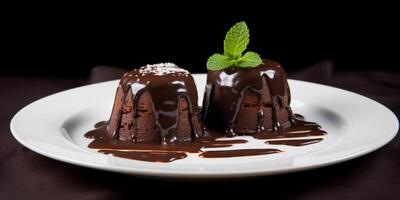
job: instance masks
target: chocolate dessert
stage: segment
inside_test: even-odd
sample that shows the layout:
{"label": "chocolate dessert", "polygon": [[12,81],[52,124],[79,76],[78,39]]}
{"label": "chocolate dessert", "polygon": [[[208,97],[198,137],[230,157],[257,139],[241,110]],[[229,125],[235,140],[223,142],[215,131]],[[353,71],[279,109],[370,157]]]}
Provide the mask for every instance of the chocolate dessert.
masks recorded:
{"label": "chocolate dessert", "polygon": [[269,60],[264,60],[259,66],[252,68],[229,67],[229,68],[222,70],[209,71],[207,75],[207,84],[203,102],[202,117],[206,126],[230,134],[250,134],[259,132],[265,130],[272,131],[289,127],[292,119],[292,113],[290,107],[290,92],[285,72],[279,63]]}
{"label": "chocolate dessert", "polygon": [[124,74],[118,86],[110,119],[107,125],[107,130],[108,134],[118,140],[140,143],[166,144],[170,143],[191,141],[202,135],[202,128],[200,123],[197,102],[197,90],[193,79],[189,72],[171,63],[160,63],[162,64],[148,65]]}
{"label": "chocolate dessert", "polygon": [[[291,97],[285,71],[279,63],[269,60],[262,60],[258,54],[250,51],[244,52],[250,39],[246,23],[239,22],[229,30],[224,41],[224,54],[213,54],[207,61],[207,82],[201,115],[201,121],[197,100],[197,92],[193,77],[186,70],[182,69],[171,63],[164,63],[145,66],[127,73],[121,79],[117,89],[110,119],[106,122],[100,122],[95,125],[95,129],[86,133],[85,137],[93,139],[88,147],[97,150],[102,153],[130,159],[154,162],[169,162],[186,158],[190,153],[196,154],[201,158],[219,158],[266,155],[285,152],[277,148],[270,148],[271,145],[282,145],[296,147],[318,143],[326,133],[316,123],[304,121],[304,117],[292,113],[290,106]],[[248,143],[248,140],[231,138],[237,134],[251,135],[256,140],[264,140],[266,147],[258,148],[220,149]]]}

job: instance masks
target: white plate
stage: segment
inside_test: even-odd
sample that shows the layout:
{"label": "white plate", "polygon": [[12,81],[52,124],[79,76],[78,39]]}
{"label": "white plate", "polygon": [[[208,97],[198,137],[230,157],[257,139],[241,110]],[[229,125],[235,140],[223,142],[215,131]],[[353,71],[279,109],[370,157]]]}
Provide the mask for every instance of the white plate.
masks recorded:
{"label": "white plate", "polygon": [[[83,134],[92,129],[95,123],[109,118],[114,97],[118,82],[112,81],[80,87],[55,94],[36,101],[24,108],[15,115],[11,122],[11,130],[15,138],[26,147],[42,155],[58,160],[82,166],[111,171],[139,175],[167,177],[207,178],[212,177],[235,177],[267,175],[297,171],[320,167],[341,162],[364,155],[381,147],[395,137],[398,129],[398,121],[393,113],[382,105],[370,99],[351,92],[327,86],[294,80],[289,80],[293,100],[291,105],[295,113],[300,113],[309,121],[318,122],[328,133],[321,142],[307,146],[297,147],[274,145],[285,152],[275,154],[255,156],[227,158],[200,158],[196,155],[190,155],[185,159],[175,161],[171,163],[157,163],[131,160],[102,154],[87,148],[87,144],[92,140],[84,138]],[[195,74],[194,78],[198,87],[199,99],[201,105],[206,78],[206,74]],[[266,147],[263,142],[247,137],[249,143],[236,145],[235,148],[250,148]]]}

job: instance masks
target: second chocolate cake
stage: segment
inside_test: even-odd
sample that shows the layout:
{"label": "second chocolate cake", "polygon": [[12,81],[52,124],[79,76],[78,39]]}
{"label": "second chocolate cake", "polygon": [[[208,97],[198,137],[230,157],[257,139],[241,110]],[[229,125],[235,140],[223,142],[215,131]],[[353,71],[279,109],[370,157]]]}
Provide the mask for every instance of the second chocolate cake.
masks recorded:
{"label": "second chocolate cake", "polygon": [[116,94],[111,116],[107,126],[107,133],[119,140],[141,143],[168,144],[170,143],[191,141],[202,135],[202,127],[200,123],[197,102],[197,90],[193,79],[189,72],[179,67],[172,63],[160,63],[162,64],[148,65],[134,70],[125,74],[120,81]]}
{"label": "second chocolate cake", "polygon": [[237,133],[242,134],[250,134],[265,130],[268,131],[274,131],[283,128],[289,127],[291,123],[292,113],[290,107],[290,92],[287,81],[286,73],[279,63],[269,60],[263,60],[263,63],[254,68],[249,68],[231,67],[221,70],[212,70],[208,71],[206,89],[203,102],[202,117],[206,126],[232,135]]}

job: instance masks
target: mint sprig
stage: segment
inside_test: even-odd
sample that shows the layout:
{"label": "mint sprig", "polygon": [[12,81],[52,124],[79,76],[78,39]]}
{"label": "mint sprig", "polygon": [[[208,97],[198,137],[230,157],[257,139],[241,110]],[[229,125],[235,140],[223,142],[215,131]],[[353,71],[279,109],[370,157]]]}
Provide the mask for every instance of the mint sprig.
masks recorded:
{"label": "mint sprig", "polygon": [[225,37],[224,44],[224,55],[233,58],[239,58],[241,55],[246,49],[249,42],[249,30],[245,22],[239,22],[230,29],[227,33]]}
{"label": "mint sprig", "polygon": [[207,62],[207,70],[221,70],[233,66],[246,68],[251,67],[256,67],[262,63],[262,61],[260,57],[257,53],[249,51],[243,55],[243,53],[246,49],[249,43],[249,30],[245,22],[240,22],[231,27],[227,33],[225,37],[224,44],[224,51],[223,55],[221,54],[214,54],[210,56]]}

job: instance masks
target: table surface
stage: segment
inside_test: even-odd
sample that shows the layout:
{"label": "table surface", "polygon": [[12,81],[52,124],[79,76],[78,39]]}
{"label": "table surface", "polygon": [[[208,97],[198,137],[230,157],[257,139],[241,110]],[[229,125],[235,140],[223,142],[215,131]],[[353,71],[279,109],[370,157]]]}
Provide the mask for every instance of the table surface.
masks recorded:
{"label": "table surface", "polygon": [[[185,197],[190,194],[205,198],[214,196],[209,194],[234,196],[244,194],[256,194],[275,199],[400,199],[400,152],[399,135],[387,145],[380,149],[365,156],[340,164],[313,170],[281,175],[243,179],[202,181],[188,180],[160,180],[129,176],[85,168],[53,160],[37,154],[22,146],[12,137],[9,127],[10,120],[16,112],[31,102],[53,93],[90,83],[119,78],[125,70],[108,67],[95,67],[89,78],[59,78],[0,76],[0,198],[13,199],[111,199],[126,199],[134,197],[138,191],[147,195],[169,195]],[[348,71],[335,71],[334,66],[329,62],[323,62],[300,71],[291,73],[289,77],[331,85],[354,91],[374,99],[387,106],[399,116],[400,112],[400,73],[391,73],[379,71],[352,72]]]}

